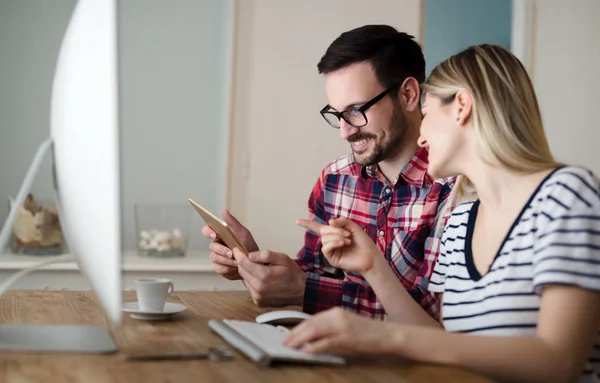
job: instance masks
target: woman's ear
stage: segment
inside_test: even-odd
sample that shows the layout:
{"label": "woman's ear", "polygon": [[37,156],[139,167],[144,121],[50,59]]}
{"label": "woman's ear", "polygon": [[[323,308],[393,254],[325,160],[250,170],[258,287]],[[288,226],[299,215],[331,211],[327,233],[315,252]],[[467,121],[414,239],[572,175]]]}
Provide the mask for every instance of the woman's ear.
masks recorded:
{"label": "woman's ear", "polygon": [[456,107],[456,120],[458,125],[462,126],[466,124],[469,120],[471,116],[472,110],[472,97],[470,93],[464,90],[462,90],[457,92],[455,99]]}
{"label": "woman's ear", "polygon": [[418,109],[420,104],[420,86],[417,80],[413,77],[409,77],[405,79],[405,80],[399,90],[398,97],[402,104],[404,109],[408,112],[412,112]]}

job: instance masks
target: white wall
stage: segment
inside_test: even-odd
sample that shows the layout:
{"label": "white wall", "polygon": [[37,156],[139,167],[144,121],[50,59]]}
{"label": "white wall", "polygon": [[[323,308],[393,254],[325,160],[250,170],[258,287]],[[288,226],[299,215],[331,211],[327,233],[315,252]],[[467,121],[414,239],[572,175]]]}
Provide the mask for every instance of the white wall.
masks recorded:
{"label": "white wall", "polygon": [[294,1],[268,0],[239,0],[235,110],[233,129],[232,172],[230,198],[230,207],[250,228],[261,247],[296,255],[303,242],[303,230],[295,225],[295,219],[307,216],[307,203],[309,194],[323,167],[335,158],[348,152],[349,146],[339,138],[339,132],[329,127],[318,112],[326,103],[323,77],[317,73],[317,64],[327,47],[341,32],[366,24],[390,24],[403,31],[420,36],[421,4],[420,0],[380,0],[366,2],[362,0],[316,0]]}
{"label": "white wall", "polygon": [[[200,233],[202,222],[187,202],[187,197],[194,197],[213,210],[224,204],[226,121],[228,74],[230,0],[118,0],[117,19],[118,24],[120,120],[123,239],[124,247],[131,249],[136,245],[133,214],[134,202],[181,204],[188,207],[194,220],[190,248],[206,250],[208,242]],[[16,194],[38,146],[49,134],[49,113],[51,87],[59,47],[77,0],[0,0],[0,222],[4,222],[8,212],[7,196]],[[54,196],[50,174],[50,158],[48,158],[31,191],[39,199],[51,201]]]}
{"label": "white wall", "polygon": [[[302,244],[302,230],[294,225],[295,218],[306,217],[308,195],[323,166],[348,150],[347,144],[321,118],[317,111],[326,103],[322,76],[317,74],[316,65],[326,48],[341,32],[368,23],[387,23],[421,38],[423,0],[378,0],[367,3],[357,0],[308,0],[300,2],[285,0],[238,0],[236,64],[230,159],[230,187],[227,204],[251,228],[262,247],[294,254]],[[223,26],[225,7],[215,0],[180,0],[168,5],[158,0],[119,1],[120,65],[121,73],[124,217],[127,237],[132,238],[132,204],[135,199],[179,201],[191,194],[215,207],[220,193],[220,165],[216,148],[224,138],[216,133],[222,113],[223,83],[227,50]],[[594,111],[600,108],[600,96],[591,90],[600,89],[600,48],[600,0],[534,0],[536,7],[532,73],[551,145],[558,159],[587,165],[600,175],[600,157],[596,148],[600,140],[600,131]],[[7,213],[4,196],[16,193],[35,150],[47,131],[48,99],[58,46],[75,0],[46,1],[0,1],[0,219]],[[33,190],[44,198],[52,197],[48,166]],[[170,140],[167,154],[158,155],[156,149]],[[195,246],[204,249],[205,244],[196,232]],[[210,94],[220,100],[211,105]],[[208,13],[222,16],[207,20]],[[196,218],[195,230],[201,226]]]}
{"label": "white wall", "polygon": [[222,206],[224,163],[224,143],[227,138],[224,119],[227,99],[227,58],[229,51],[228,32],[231,0],[127,0],[118,2],[120,69],[122,214],[125,246],[130,249],[136,246],[133,207],[136,202],[180,204],[188,207],[193,218],[190,249],[207,249],[208,243],[200,233],[202,221],[187,202],[187,197],[193,197],[211,210]]}
{"label": "white wall", "polygon": [[534,25],[533,67],[532,72],[546,130],[553,151],[558,160],[590,167],[596,174],[600,176],[600,131],[599,124],[600,96],[600,0],[539,0],[535,2]]}
{"label": "white wall", "polygon": [[[422,38],[422,2],[417,0],[381,0],[369,3],[367,10],[363,1],[341,0],[292,2],[275,0],[241,0],[238,17],[236,82],[233,117],[229,206],[249,227],[262,247],[294,254],[302,246],[303,231],[294,224],[295,219],[306,216],[309,193],[323,166],[336,157],[348,151],[347,145],[339,139],[338,132],[328,127],[317,112],[326,102],[322,77],[316,73],[316,64],[328,45],[341,32],[366,23],[387,23]],[[586,165],[600,175],[600,157],[596,148],[600,141],[600,131],[594,112],[600,109],[600,96],[591,89],[600,89],[600,44],[600,0],[532,0],[535,5],[531,70],[551,147],[559,160]]]}
{"label": "white wall", "polygon": [[[76,0],[48,1],[0,1],[0,226],[4,223],[9,211],[7,196],[15,197],[33,158],[40,144],[49,137],[50,100],[52,81],[60,44]],[[42,167],[32,187],[32,193],[40,200],[52,200],[53,194],[49,157]]]}

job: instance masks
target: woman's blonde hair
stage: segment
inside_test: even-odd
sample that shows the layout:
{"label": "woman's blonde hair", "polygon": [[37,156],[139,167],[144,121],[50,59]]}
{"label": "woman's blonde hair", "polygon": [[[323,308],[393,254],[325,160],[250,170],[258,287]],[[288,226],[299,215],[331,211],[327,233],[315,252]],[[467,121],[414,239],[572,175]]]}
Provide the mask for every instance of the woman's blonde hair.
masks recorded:
{"label": "woman's blonde hair", "polygon": [[[481,155],[485,162],[521,172],[534,172],[556,167],[559,165],[554,159],[545,135],[540,111],[532,83],[523,65],[513,54],[500,46],[484,44],[470,47],[436,66],[422,87],[423,91],[442,100],[446,104],[451,103],[458,91],[465,90],[473,97],[471,118]],[[475,190],[471,182],[465,176],[459,176],[455,185],[449,203],[474,195]]]}

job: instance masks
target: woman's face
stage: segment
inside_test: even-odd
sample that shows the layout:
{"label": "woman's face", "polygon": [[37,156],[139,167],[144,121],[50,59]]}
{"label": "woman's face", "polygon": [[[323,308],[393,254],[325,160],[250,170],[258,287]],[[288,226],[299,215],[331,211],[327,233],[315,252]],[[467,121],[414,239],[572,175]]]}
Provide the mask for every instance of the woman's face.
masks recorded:
{"label": "woman's face", "polygon": [[[465,157],[466,134],[464,126],[466,117],[463,109],[460,105],[460,101],[457,96],[451,103],[444,105],[439,97],[426,94],[422,107],[423,117],[418,142],[419,146],[427,148],[429,153],[429,165],[428,172],[435,178],[443,178],[455,176],[461,174],[461,158]],[[463,110],[463,116],[460,115]]]}

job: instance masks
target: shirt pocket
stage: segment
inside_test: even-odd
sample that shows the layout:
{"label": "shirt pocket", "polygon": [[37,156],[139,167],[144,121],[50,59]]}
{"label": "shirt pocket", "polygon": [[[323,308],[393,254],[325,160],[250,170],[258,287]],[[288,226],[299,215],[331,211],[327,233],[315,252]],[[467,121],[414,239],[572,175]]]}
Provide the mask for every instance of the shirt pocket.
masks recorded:
{"label": "shirt pocket", "polygon": [[391,238],[388,258],[390,265],[402,278],[412,283],[416,280],[423,265],[424,257],[425,243],[430,231],[427,226],[421,226],[414,230],[406,231],[396,228],[392,229],[392,238]]}
{"label": "shirt pocket", "polygon": [[422,218],[425,208],[424,200],[412,203],[403,205],[396,207],[392,206],[387,216],[388,226],[391,226],[392,230],[407,232],[411,232],[419,229],[419,227],[423,225]]}

